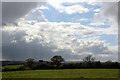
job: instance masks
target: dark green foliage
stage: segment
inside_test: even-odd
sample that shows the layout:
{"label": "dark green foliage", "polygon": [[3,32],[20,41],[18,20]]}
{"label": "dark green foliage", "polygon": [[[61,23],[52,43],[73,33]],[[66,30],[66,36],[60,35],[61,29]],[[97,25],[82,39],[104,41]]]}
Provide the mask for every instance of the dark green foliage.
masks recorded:
{"label": "dark green foliage", "polygon": [[35,64],[34,59],[30,58],[29,59],[28,58],[24,64],[24,68],[28,70],[30,69],[34,69],[35,68]]}
{"label": "dark green foliage", "polygon": [[62,56],[56,55],[57,56],[53,56],[51,59],[51,62],[52,60],[53,64],[57,64],[55,65],[59,66],[61,62],[64,62],[64,58],[63,60]]}
{"label": "dark green foliage", "polygon": [[77,63],[61,63],[65,60],[60,56],[56,55],[57,56],[53,56],[51,59],[52,62],[45,61],[41,60],[38,61],[40,62],[35,62],[34,59],[30,58],[26,60],[27,61],[23,64],[24,65],[16,68],[10,68],[8,67],[4,69],[1,70],[5,71],[9,71],[22,70],[28,70],[43,69],[78,69],[87,68],[85,69],[90,68],[112,68],[110,69],[115,68],[113,69],[117,68],[117,70],[120,66],[120,64],[117,62],[108,61],[106,62],[95,61],[95,58],[91,56],[90,55],[84,58],[84,61]]}

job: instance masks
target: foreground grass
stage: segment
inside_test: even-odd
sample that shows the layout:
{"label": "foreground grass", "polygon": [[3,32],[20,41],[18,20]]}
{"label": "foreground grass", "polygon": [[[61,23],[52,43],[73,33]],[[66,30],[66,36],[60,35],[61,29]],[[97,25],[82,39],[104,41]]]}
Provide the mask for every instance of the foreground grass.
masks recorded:
{"label": "foreground grass", "polygon": [[20,71],[3,72],[2,73],[3,78],[82,78],[80,77],[89,78],[118,78],[118,69],[61,69],[59,70],[34,70]]}

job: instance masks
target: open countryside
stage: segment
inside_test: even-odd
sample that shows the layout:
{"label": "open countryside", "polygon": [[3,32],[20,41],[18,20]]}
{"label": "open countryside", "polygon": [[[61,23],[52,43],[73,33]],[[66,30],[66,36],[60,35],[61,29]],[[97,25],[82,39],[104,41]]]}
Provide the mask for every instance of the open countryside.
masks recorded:
{"label": "open countryside", "polygon": [[79,80],[83,79],[92,78],[101,80],[103,78],[110,80],[116,79],[120,78],[120,71],[119,52],[118,48],[119,44],[118,37],[118,25],[120,25],[118,19],[119,18],[118,13],[120,10],[119,2],[102,2],[106,0],[103,0],[99,2],[95,2],[98,0],[38,0],[38,2],[32,1],[34,2],[25,2],[21,0],[17,2],[7,2],[2,1],[2,26],[0,29],[2,33],[1,38],[1,51],[2,56],[0,56],[0,64],[2,61],[2,67],[0,67],[2,75],[3,80],[5,79],[10,80],[14,80],[25,79],[25,80],[30,78],[31,80],[44,78],[51,79],[68,79],[75,78]]}
{"label": "open countryside", "polygon": [[41,60],[38,61],[40,62],[36,62],[34,59],[30,58],[28,59],[23,63],[21,64],[17,63],[17,64],[19,64],[20,65],[15,65],[16,63],[15,63],[11,65],[9,63],[9,65],[7,64],[3,65],[2,70],[3,70],[2,74],[3,78],[118,78],[119,68],[118,70],[119,64],[120,63],[108,61],[106,62],[95,61],[95,58],[91,55],[86,56],[83,60],[84,61],[82,61],[78,63],[61,63],[64,62],[64,58],[61,57],[63,56],[56,55],[52,57],[50,62]]}

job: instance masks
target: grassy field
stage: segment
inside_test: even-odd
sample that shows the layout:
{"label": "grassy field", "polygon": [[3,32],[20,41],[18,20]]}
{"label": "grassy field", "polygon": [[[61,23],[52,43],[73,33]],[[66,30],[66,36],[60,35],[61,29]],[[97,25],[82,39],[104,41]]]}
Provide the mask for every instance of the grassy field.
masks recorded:
{"label": "grassy field", "polygon": [[2,66],[2,70],[6,69],[4,68],[14,69],[18,68],[24,65],[5,65],[7,66]]}
{"label": "grassy field", "polygon": [[3,72],[2,73],[3,78],[82,78],[80,77],[87,78],[118,78],[118,69],[61,69],[57,70],[33,70],[21,71],[17,71]]}

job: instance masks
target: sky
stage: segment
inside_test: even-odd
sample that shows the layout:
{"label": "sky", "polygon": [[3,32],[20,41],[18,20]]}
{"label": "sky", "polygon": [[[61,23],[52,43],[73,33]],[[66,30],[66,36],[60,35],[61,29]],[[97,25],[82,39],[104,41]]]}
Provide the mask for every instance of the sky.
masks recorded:
{"label": "sky", "polygon": [[51,57],[55,55],[60,55],[67,61],[79,61],[83,60],[84,57],[88,55],[93,55],[96,59],[97,60],[102,61],[106,61],[110,60],[113,61],[117,61],[118,59],[118,3],[116,2],[80,2],[80,0],[69,1],[67,0],[59,0],[50,1],[52,0],[48,0],[45,2],[3,2],[2,5],[2,18],[3,16],[2,23],[2,59],[5,60],[25,60],[28,58],[33,58],[36,60],[50,60]]}

